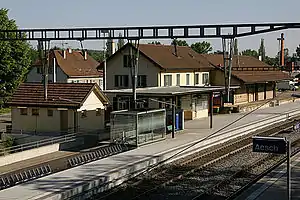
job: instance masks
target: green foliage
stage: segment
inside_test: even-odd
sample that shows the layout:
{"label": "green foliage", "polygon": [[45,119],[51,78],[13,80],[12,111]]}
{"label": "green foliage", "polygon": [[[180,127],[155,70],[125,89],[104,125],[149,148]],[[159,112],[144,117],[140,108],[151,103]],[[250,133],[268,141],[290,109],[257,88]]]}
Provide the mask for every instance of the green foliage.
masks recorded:
{"label": "green foliage", "polygon": [[239,54],[238,47],[238,41],[236,38],[234,41],[234,49],[233,52],[234,50],[233,54],[235,55],[238,55]]}
{"label": "green foliage", "polygon": [[264,39],[262,37],[261,42],[258,52],[258,55],[261,56],[263,62],[264,61],[265,61],[266,56],[266,52],[264,43]]}
{"label": "green foliage", "polygon": [[12,110],[9,108],[0,108],[0,114],[3,114],[8,113]]}
{"label": "green foliage", "polygon": [[180,40],[174,39],[171,43],[171,45],[175,45],[175,42],[177,46],[189,46],[187,42],[184,40]]}
{"label": "green foliage", "polygon": [[4,148],[9,148],[15,145],[15,139],[14,138],[9,136],[5,136],[5,138],[2,142]]}
{"label": "green foliage", "polygon": [[242,50],[241,55],[247,56],[251,56],[257,58],[258,58],[258,52],[255,50],[249,49],[247,49],[243,51]]}
{"label": "green foliage", "polygon": [[298,60],[300,57],[300,44],[296,49],[296,53]]}
{"label": "green foliage", "polygon": [[213,50],[213,48],[212,48],[210,43],[205,41],[201,42],[197,42],[192,44],[191,47],[194,51],[200,54],[207,54]]}
{"label": "green foliage", "polygon": [[96,61],[101,62],[104,60],[104,55],[102,50],[87,50],[89,55],[96,60]]}
{"label": "green foliage", "polygon": [[[23,81],[32,61],[31,60],[31,50],[30,46],[27,42],[23,41],[0,41],[0,105],[3,105],[22,81]],[[8,9],[0,9],[0,30],[16,30],[17,26],[14,20],[8,18]],[[14,33],[11,33],[7,36],[12,38],[14,37]],[[0,34],[0,38],[2,37]]]}
{"label": "green foliage", "polygon": [[153,41],[147,44],[161,45],[161,42],[157,41]]}
{"label": "green foliage", "polygon": [[266,56],[264,62],[268,64],[269,65],[273,66],[274,67],[278,67],[279,61],[278,60],[278,56],[274,58]]}

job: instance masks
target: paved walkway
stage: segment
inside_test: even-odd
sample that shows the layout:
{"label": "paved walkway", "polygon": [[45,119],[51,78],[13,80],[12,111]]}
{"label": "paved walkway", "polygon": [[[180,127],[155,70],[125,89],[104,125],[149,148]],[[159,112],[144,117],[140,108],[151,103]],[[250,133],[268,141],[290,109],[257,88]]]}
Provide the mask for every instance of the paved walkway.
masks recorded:
{"label": "paved walkway", "polygon": [[[0,200],[14,200],[39,199],[45,199],[45,195],[50,195],[57,192],[68,189],[73,188],[75,184],[79,184],[97,177],[104,180],[111,180],[112,177],[106,174],[114,172],[115,170],[117,175],[128,173],[129,169],[128,168],[133,165],[136,167],[136,163],[140,163],[144,160],[151,158],[155,158],[159,154],[176,147],[198,140],[234,121],[244,115],[245,113],[240,114],[220,115],[214,116],[214,129],[209,129],[208,119],[189,121],[185,124],[185,130],[178,134],[176,134],[176,138],[173,139],[169,138],[163,141],[147,145],[131,151],[126,152],[93,162],[54,174],[0,191]],[[296,109],[300,109],[300,103],[296,102],[295,103],[285,104],[282,106],[258,110],[231,126],[226,128],[226,130],[253,122],[265,119],[269,117],[281,115],[288,111]]]}
{"label": "paved walkway", "polygon": [[[270,200],[268,199],[275,200],[283,200],[287,199],[287,195],[286,190],[287,187],[286,182],[287,182],[286,177],[286,164],[283,164],[272,172],[263,178],[254,185],[247,190],[235,200]],[[291,172],[292,179],[291,183],[292,193],[292,200],[296,200],[300,199],[300,153],[293,158],[291,163],[292,169],[292,174]]]}

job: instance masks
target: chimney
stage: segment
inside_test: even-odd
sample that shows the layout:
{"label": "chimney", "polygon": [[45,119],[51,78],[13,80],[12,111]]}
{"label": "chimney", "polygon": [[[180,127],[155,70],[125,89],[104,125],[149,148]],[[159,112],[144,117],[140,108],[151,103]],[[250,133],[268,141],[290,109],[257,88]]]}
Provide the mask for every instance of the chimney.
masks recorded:
{"label": "chimney", "polygon": [[261,62],[262,60],[262,56],[260,54],[259,59]]}
{"label": "chimney", "polygon": [[107,52],[108,56],[110,56],[114,54],[115,52],[115,43],[112,39],[108,39],[106,44],[107,46]]}
{"label": "chimney", "polygon": [[84,60],[87,60],[88,57],[88,53],[86,49],[84,52]]}
{"label": "chimney", "polygon": [[63,58],[66,59],[67,55],[67,54],[66,50],[63,50]]}
{"label": "chimney", "polygon": [[176,38],[174,41],[174,50],[175,50],[174,54],[177,58],[178,57],[177,44]]}
{"label": "chimney", "polygon": [[280,64],[279,62],[280,66],[284,66],[285,65],[284,56],[284,35],[285,34],[281,33],[281,37],[276,39],[279,41],[280,45],[280,56],[279,54]]}

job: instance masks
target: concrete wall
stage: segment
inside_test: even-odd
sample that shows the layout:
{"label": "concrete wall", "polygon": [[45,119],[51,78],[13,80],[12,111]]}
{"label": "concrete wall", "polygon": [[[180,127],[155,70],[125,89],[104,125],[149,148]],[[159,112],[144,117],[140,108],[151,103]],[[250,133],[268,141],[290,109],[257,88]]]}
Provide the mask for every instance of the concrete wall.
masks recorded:
{"label": "concrete wall", "polygon": [[[129,55],[129,47],[127,47],[121,52],[117,52],[115,56],[107,62],[106,75],[107,84],[106,85],[107,89],[119,89],[122,87],[115,87],[115,75],[129,75],[129,84],[128,88],[131,88],[132,82],[131,84],[130,72],[131,68],[124,67],[123,62],[123,56],[125,55]],[[153,87],[158,86],[158,75],[161,70],[160,68],[148,60],[147,58],[140,54],[139,58],[138,75],[146,75],[147,77],[147,86],[149,87]]]}
{"label": "concrete wall", "polygon": [[6,155],[0,157],[0,166],[8,165],[13,163],[36,157],[39,156],[44,155],[58,151],[59,149],[60,144],[53,144],[51,145],[45,146],[33,149],[20,152]]}
{"label": "concrete wall", "polygon": [[[79,127],[85,129],[94,130],[103,129],[104,127],[104,106],[102,102],[99,99],[94,91],[92,91],[88,98],[86,100],[83,104],[81,108],[77,110],[78,112],[78,123]],[[100,109],[100,115],[97,116],[96,113],[96,109]],[[86,117],[83,117],[82,115],[82,111],[84,111],[84,109],[86,113]]]}
{"label": "concrete wall", "polygon": [[56,109],[52,109],[53,111],[53,116],[48,116],[47,112],[48,108],[38,108],[39,110],[39,116],[33,116],[32,113],[32,109],[34,108],[28,107],[27,110],[27,115],[21,115],[20,112],[20,108],[14,107],[13,106],[11,110],[12,122],[12,128],[13,130],[34,131],[46,131],[44,132],[51,131],[60,131],[60,114],[58,110]]}

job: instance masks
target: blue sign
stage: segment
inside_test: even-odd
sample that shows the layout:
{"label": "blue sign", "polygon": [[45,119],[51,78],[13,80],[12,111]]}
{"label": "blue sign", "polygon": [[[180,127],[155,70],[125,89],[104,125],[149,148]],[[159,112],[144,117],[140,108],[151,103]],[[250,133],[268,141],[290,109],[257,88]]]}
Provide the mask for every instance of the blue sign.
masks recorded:
{"label": "blue sign", "polygon": [[281,154],[285,154],[286,152],[286,144],[287,142],[285,138],[273,137],[253,137],[253,152],[268,153]]}

